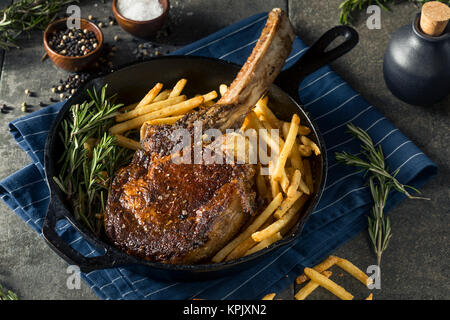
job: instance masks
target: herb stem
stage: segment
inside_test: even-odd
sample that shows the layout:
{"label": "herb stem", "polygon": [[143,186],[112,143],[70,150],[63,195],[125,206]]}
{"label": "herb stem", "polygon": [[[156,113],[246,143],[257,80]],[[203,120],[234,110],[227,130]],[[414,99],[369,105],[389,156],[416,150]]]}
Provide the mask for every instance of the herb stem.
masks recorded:
{"label": "herb stem", "polygon": [[17,0],[8,6],[0,11],[0,16],[2,19],[0,22],[0,48],[5,49],[5,50],[11,47],[19,47],[15,40],[23,33],[38,29],[45,29],[46,26],[56,18],[63,6],[75,2],[79,2],[76,0]]}
{"label": "herb stem", "polygon": [[391,174],[385,160],[381,146],[375,147],[371,138],[364,130],[349,123],[347,126],[351,134],[361,142],[363,159],[357,156],[346,152],[336,153],[336,159],[341,163],[359,168],[360,171],[370,174],[368,181],[373,201],[372,214],[368,216],[368,231],[377,259],[378,266],[381,267],[381,258],[383,253],[387,248],[390,240],[392,236],[389,217],[384,215],[384,210],[389,194],[392,189],[402,193],[410,199],[428,199],[422,197],[412,196],[406,189],[414,190],[415,192],[420,193],[417,189],[400,183],[395,176],[399,173],[399,169]]}
{"label": "herb stem", "polygon": [[6,291],[0,284],[0,301],[11,300],[19,300],[17,295],[13,292],[10,290]]}
{"label": "herb stem", "polygon": [[66,195],[68,200],[72,203],[76,219],[81,221],[90,231],[99,236],[103,227],[102,221],[95,217],[98,213],[102,213],[105,206],[106,198],[103,193],[109,190],[115,170],[126,163],[130,159],[132,152],[128,149],[124,150],[117,145],[116,138],[108,133],[108,130],[114,122],[113,118],[117,111],[123,105],[114,103],[114,97],[106,97],[106,85],[101,90],[101,94],[97,94],[97,90],[88,91],[90,99],[80,104],[71,107],[71,117],[64,120],[61,125],[62,131],[60,135],[65,150],[59,162],[61,166],[59,175],[52,178]]}

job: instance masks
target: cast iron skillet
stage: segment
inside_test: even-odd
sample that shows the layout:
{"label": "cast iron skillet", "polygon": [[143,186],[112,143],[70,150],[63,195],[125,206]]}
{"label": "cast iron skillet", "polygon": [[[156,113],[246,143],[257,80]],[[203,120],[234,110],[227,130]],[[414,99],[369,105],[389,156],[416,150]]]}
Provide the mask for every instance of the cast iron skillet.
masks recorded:
{"label": "cast iron skillet", "polygon": [[[177,79],[184,78],[190,79],[185,94],[191,95],[216,89],[222,83],[230,83],[240,69],[238,65],[211,58],[184,56],[167,56],[128,66],[102,77],[91,81],[68,101],[56,117],[48,136],[45,149],[45,168],[51,199],[42,230],[43,236],[51,247],[70,264],[79,266],[82,272],[89,272],[94,270],[121,266],[157,279],[184,281],[215,278],[231,274],[250,267],[271,256],[275,256],[292,245],[299,236],[306,220],[313,211],[319,200],[326,180],[327,164],[326,151],[319,157],[312,157],[312,167],[315,177],[314,192],[303,208],[304,212],[300,220],[284,238],[265,249],[251,255],[227,262],[195,265],[173,265],[147,261],[127,254],[115,248],[105,239],[99,239],[93,234],[73,216],[71,207],[67,202],[64,195],[51,178],[59,173],[58,161],[62,153],[62,146],[59,135],[61,122],[65,117],[70,116],[69,109],[71,105],[87,100],[86,89],[99,89],[103,84],[108,84],[108,94],[118,93],[119,101],[126,104],[131,103],[143,96],[154,83],[161,82],[168,87],[172,86]],[[279,118],[289,121],[294,112],[298,113],[303,124],[308,125],[312,130],[310,137],[317,143],[321,150],[325,151],[324,143],[316,125],[302,108],[298,95],[298,87],[302,79],[307,75],[351,50],[358,43],[358,33],[348,26],[338,26],[325,33],[290,69],[283,71],[277,79],[277,85],[272,85],[268,93],[275,113]],[[56,223],[61,219],[67,219],[81,234],[84,238],[101,251],[103,250],[103,255],[92,257],[82,256],[60,237],[55,231]],[[344,42],[327,52],[326,48],[339,36],[344,37]]]}

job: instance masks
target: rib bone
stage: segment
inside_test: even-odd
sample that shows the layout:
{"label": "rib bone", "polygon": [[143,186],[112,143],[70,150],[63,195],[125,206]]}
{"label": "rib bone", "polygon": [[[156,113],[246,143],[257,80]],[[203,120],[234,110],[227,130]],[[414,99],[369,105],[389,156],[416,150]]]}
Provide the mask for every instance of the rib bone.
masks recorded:
{"label": "rib bone", "polygon": [[268,89],[280,72],[292,48],[292,42],[295,36],[293,29],[285,12],[278,8],[275,8],[269,14],[268,19],[259,39],[248,59],[222,98],[213,106],[202,112],[192,113],[180,120],[178,124],[187,127],[195,121],[200,119],[203,123],[203,129],[214,128],[222,130],[229,128],[239,128],[249,110],[255,105],[258,100]]}

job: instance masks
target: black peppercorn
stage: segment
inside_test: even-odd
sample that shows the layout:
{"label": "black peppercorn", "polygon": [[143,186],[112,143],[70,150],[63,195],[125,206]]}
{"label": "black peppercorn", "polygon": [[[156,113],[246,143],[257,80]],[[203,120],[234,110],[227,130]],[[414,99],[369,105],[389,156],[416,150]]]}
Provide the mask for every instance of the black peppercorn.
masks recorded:
{"label": "black peppercorn", "polygon": [[52,50],[53,50],[59,54],[69,56],[82,56],[88,54],[94,47],[89,46],[94,44],[97,48],[98,41],[95,35],[92,31],[85,29],[83,31],[75,29],[67,29],[65,30],[61,30],[54,33],[49,37],[49,44]]}

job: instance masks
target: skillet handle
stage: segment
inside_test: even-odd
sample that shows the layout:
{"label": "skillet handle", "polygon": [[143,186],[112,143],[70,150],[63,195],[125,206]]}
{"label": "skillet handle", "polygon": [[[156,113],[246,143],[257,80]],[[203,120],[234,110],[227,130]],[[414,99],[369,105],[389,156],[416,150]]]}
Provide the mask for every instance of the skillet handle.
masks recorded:
{"label": "skillet handle", "polygon": [[65,242],[65,240],[60,237],[55,230],[56,224],[58,220],[65,218],[63,205],[57,201],[55,196],[52,196],[43,225],[42,230],[43,237],[54,251],[71,265],[75,265],[79,267],[82,272],[86,273],[94,270],[114,267],[121,261],[113,253],[103,246],[98,243],[95,243],[95,247],[100,247],[105,250],[105,255],[89,258],[82,255]]}
{"label": "skillet handle", "polygon": [[[295,64],[288,69],[282,72],[277,79],[276,83],[284,90],[288,92],[292,96],[298,98],[298,88],[302,80],[308,75],[345,54],[355,47],[359,40],[358,34],[356,30],[348,26],[337,26],[329,30],[318,39]],[[340,36],[344,37],[344,41],[332,50],[326,51],[327,47]]]}

